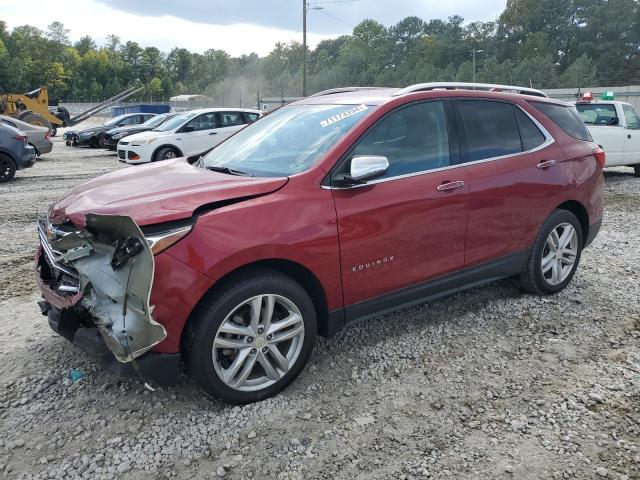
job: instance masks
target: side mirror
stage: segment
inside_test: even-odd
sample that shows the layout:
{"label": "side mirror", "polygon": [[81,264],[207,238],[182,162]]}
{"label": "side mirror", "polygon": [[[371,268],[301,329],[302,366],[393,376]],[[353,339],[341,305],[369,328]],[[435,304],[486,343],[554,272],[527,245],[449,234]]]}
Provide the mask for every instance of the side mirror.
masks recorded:
{"label": "side mirror", "polygon": [[194,126],[190,125],[186,125],[188,126],[184,126],[181,130],[181,132],[186,133],[194,131]]}
{"label": "side mirror", "polygon": [[356,156],[351,159],[350,173],[341,175],[335,178],[338,183],[346,186],[359,184],[363,184],[370,180],[380,177],[386,173],[389,167],[389,163],[387,157],[374,155],[364,155],[362,156]]}
{"label": "side mirror", "polygon": [[116,126],[121,127],[126,126],[126,124],[124,123],[120,123]]}

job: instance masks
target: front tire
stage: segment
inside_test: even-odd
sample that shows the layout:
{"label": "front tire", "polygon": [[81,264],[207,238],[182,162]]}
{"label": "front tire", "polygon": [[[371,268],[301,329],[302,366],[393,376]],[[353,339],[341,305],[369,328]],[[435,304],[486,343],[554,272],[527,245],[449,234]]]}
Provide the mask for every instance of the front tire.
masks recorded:
{"label": "front tire", "polygon": [[289,277],[276,271],[260,269],[238,276],[215,293],[208,295],[191,317],[184,336],[184,355],[188,368],[203,389],[214,398],[233,404],[246,404],[262,400],[278,393],[295,379],[303,369],[313,350],[317,329],[317,320],[314,305],[309,295],[299,284]]}
{"label": "front tire", "polygon": [[533,293],[547,295],[554,294],[565,288],[572,280],[579,263],[584,242],[581,225],[576,216],[570,211],[558,209],[549,216],[542,225],[530,250],[525,268],[521,275],[521,282],[524,288]]}
{"label": "front tire", "polygon": [[161,149],[154,155],[153,161],[169,160],[170,159],[178,158],[178,153],[174,148],[168,147],[166,147]]}

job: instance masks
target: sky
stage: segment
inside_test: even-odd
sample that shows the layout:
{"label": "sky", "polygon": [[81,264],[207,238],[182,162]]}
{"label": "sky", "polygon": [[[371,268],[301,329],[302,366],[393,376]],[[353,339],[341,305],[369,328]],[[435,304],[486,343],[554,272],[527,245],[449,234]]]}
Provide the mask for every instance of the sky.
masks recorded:
{"label": "sky", "polygon": [[[62,22],[70,31],[70,39],[74,41],[85,35],[91,35],[100,46],[108,34],[115,34],[125,41],[137,41],[142,47],[155,46],[166,52],[177,46],[196,52],[202,52],[210,48],[222,49],[234,56],[255,52],[262,56],[268,54],[277,42],[302,41],[302,0],[183,0],[177,1],[155,0],[65,0],[56,9],[51,9],[51,0],[0,0],[0,19],[5,21],[10,29],[26,23],[45,30],[47,25],[56,20]],[[408,16],[414,15],[426,20],[459,14],[468,22],[479,20],[494,20],[505,7],[506,0],[463,0],[456,2],[436,0],[308,0],[308,43],[312,48],[321,40],[352,32],[353,27],[367,17],[389,26]]]}

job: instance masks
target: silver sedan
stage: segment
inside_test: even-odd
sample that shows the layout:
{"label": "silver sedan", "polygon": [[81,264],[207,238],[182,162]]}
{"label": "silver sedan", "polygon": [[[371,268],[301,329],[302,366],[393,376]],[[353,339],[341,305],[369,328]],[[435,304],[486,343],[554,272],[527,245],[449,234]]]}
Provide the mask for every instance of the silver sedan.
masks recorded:
{"label": "silver sedan", "polygon": [[51,142],[49,129],[45,127],[32,125],[30,124],[5,115],[0,115],[0,122],[21,130],[25,133],[28,139],[28,143],[34,147],[38,156],[51,152],[53,143]]}

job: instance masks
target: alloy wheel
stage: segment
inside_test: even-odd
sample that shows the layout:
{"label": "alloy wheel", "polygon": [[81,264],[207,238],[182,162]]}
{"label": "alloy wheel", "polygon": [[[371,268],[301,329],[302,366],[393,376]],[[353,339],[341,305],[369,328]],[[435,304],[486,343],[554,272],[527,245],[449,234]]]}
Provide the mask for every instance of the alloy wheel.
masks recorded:
{"label": "alloy wheel", "polygon": [[541,263],[542,275],[546,282],[551,285],[557,285],[562,283],[571,273],[574,267],[578,253],[578,235],[575,228],[570,223],[562,223],[554,228],[550,233],[546,240],[542,255]]}
{"label": "alloy wheel", "polygon": [[300,355],[304,341],[305,330],[303,318],[298,307],[290,300],[280,295],[266,294],[249,298],[234,308],[221,323],[213,342],[212,357],[216,374],[228,386],[239,391],[255,391],[269,387],[284,377],[294,365]]}
{"label": "alloy wheel", "polygon": [[172,150],[170,150],[164,155],[164,159],[173,159],[177,157],[176,153]]}

